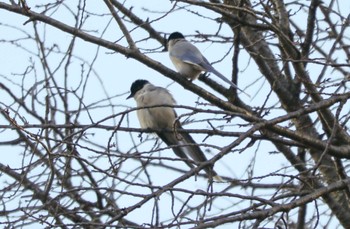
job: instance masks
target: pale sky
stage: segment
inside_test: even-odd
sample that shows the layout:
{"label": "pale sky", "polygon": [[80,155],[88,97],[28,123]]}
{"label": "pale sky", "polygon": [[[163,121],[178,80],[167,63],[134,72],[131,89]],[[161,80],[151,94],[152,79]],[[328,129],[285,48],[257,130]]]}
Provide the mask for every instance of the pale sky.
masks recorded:
{"label": "pale sky", "polygon": [[[90,63],[95,58],[97,49],[99,49],[98,56],[94,65],[83,101],[86,107],[110,96],[114,108],[96,108],[88,111],[94,123],[114,113],[122,112],[137,105],[133,99],[126,100],[131,83],[137,79],[146,79],[156,85],[168,88],[173,95],[179,105],[196,106],[196,102],[205,102],[170,79],[134,60],[81,40],[77,39],[74,54]],[[193,15],[190,11],[197,12],[209,18],[216,18],[220,16],[196,7],[186,8],[163,17],[165,13],[172,8],[173,3],[169,1],[150,0],[144,1],[134,0],[125,2],[129,6],[133,6],[133,12],[150,21],[163,16],[152,24],[155,29],[161,32],[168,33],[178,31],[185,35],[193,35],[198,31],[202,33],[215,33],[218,27],[218,23]],[[264,176],[275,172],[291,174],[292,168],[287,168],[291,165],[279,154],[269,154],[276,149],[265,141],[241,153],[237,151],[226,156],[215,164],[215,170],[221,175],[238,179],[246,179],[248,166],[254,166],[254,176]],[[38,59],[33,55],[37,52],[34,41],[21,41],[23,48],[0,42],[0,58],[1,68],[0,82],[7,85],[11,83],[3,78],[11,77],[15,94],[22,93],[16,85],[22,83],[29,89],[34,83],[34,74],[23,79],[18,74],[25,72],[29,62],[33,60],[38,69],[37,76],[42,78],[42,72]],[[269,92],[270,86],[263,78],[252,60],[242,50],[239,62],[240,71],[238,86],[249,94],[251,99],[241,94],[240,98],[251,106],[261,106]],[[6,39],[25,38],[24,30],[32,34],[33,24],[21,25],[28,19],[2,10],[0,20],[0,39]],[[42,23],[38,22],[39,31],[41,38],[45,38],[47,47],[57,43],[60,49],[53,49],[64,54],[72,36]],[[215,62],[221,59],[230,48],[230,44],[208,43],[195,43],[210,62]],[[90,34],[99,36],[111,19],[109,14],[102,17],[90,16],[83,29],[91,31]],[[154,184],[162,186],[180,175],[162,168],[149,168]],[[150,219],[153,202],[149,203],[132,213],[125,218],[141,223],[146,223]],[[73,58],[69,73],[69,81],[72,91],[80,84],[81,60]],[[21,166],[22,159],[16,147],[1,147],[3,152],[7,150],[6,161],[11,168]],[[103,145],[107,145],[112,132],[92,129],[87,132],[95,134],[87,137]],[[201,189],[206,191],[207,181],[199,177],[197,181],[192,178],[177,186],[194,190]],[[130,134],[123,132],[118,132],[115,140],[119,142],[119,149],[124,152],[129,150],[132,145]],[[98,14],[108,14],[108,10],[104,3],[95,1],[87,1],[86,10]],[[113,20],[102,37],[112,41],[118,40],[122,34]],[[232,49],[228,58],[213,66],[229,78],[231,73]],[[166,52],[147,54],[152,58],[175,70]],[[62,5],[58,11],[54,13],[53,17],[72,25],[72,17]],[[208,138],[205,143],[226,145],[235,140],[234,138]],[[131,35],[139,39],[147,37],[142,29],[129,25],[129,30],[133,29]],[[244,131],[243,127],[237,126],[243,121],[237,118],[224,130]],[[150,40],[139,44],[140,48],[154,49],[159,47],[159,43]],[[222,200],[214,203],[213,214],[217,208],[234,204],[236,200]],[[51,69],[55,69],[63,54],[49,56]],[[120,207],[126,207],[136,200],[121,196],[118,203]],[[129,114],[130,127],[138,128],[139,124],[135,112]],[[160,199],[160,205],[166,209],[171,197],[167,195],[162,195]],[[58,83],[63,85],[63,68],[54,73]],[[16,135],[8,131],[0,133],[0,138],[11,140]],[[200,122],[185,126],[185,128],[211,128]],[[281,177],[262,178],[261,183],[279,182]],[[86,112],[79,120],[80,124],[92,124]],[[1,107],[10,103],[7,97],[0,90]],[[220,31],[221,35],[232,36],[231,31],[225,24]],[[214,184],[214,191],[218,192],[226,188],[228,184]],[[280,110],[272,110],[267,119],[275,117],[284,113]],[[78,100],[72,96],[72,100],[69,105],[73,111],[78,106]],[[37,12],[35,5],[45,1],[27,1],[32,10]],[[154,141],[145,144],[139,150],[146,151],[153,147]],[[172,213],[165,210],[161,220],[172,219]],[[135,167],[139,166],[138,162],[130,160],[124,166]],[[205,135],[193,135],[194,139],[199,143],[204,139]],[[266,106],[273,106],[276,102],[274,93]],[[349,12],[350,6],[349,1],[343,1],[343,9]],[[197,80],[192,83],[210,90],[205,84]],[[204,115],[194,115],[191,119],[200,120],[208,117]],[[115,125],[119,118],[102,123],[108,125]],[[171,150],[164,150],[161,155],[174,156]],[[197,197],[190,203],[194,206],[203,200]],[[146,190],[130,187],[128,191],[143,192]],[[247,194],[245,190],[235,189],[236,194]],[[179,167],[187,170],[186,164],[178,162]],[[188,110],[178,109],[178,114],[188,113]],[[135,132],[132,139],[136,142],[140,141]],[[103,167],[106,160],[97,161],[99,166]],[[219,228],[232,228],[233,224],[227,224]],[[247,206],[244,204],[236,206],[237,210]],[[245,141],[239,148],[244,148],[249,141]],[[81,156],[85,152],[87,157],[90,153],[81,149]],[[121,126],[128,127],[126,118]],[[3,178],[0,177],[0,189],[3,184]],[[154,12],[148,12],[142,9],[144,7]],[[4,120],[1,116],[0,121],[4,125]],[[9,26],[13,26],[23,30],[21,31]],[[255,157],[254,164],[249,163]],[[38,131],[32,128],[33,134]],[[76,10],[74,1],[72,8]],[[84,70],[89,71],[86,64]],[[126,42],[120,40],[120,45]],[[45,89],[40,94],[45,95]],[[38,112],[44,114],[44,109]],[[57,122],[64,122],[63,118]],[[144,140],[148,136],[143,134]],[[46,28],[46,33],[41,29]],[[197,39],[190,36],[191,40]],[[320,71],[315,67],[315,72]],[[255,151],[259,145],[259,151]]]}

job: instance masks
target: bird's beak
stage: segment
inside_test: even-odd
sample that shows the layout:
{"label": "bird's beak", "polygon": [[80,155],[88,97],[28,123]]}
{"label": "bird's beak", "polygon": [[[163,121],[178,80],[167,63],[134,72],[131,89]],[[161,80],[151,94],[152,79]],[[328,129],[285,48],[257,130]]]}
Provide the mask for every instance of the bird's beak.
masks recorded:
{"label": "bird's beak", "polygon": [[131,94],[125,99],[129,99],[133,97],[133,94]]}
{"label": "bird's beak", "polygon": [[166,37],[166,34],[164,34],[164,42],[165,40],[164,45],[164,49],[161,51],[164,52],[168,51],[168,41]]}
{"label": "bird's beak", "polygon": [[168,50],[168,43],[167,40],[164,46],[164,50],[163,48],[162,52],[167,52]]}

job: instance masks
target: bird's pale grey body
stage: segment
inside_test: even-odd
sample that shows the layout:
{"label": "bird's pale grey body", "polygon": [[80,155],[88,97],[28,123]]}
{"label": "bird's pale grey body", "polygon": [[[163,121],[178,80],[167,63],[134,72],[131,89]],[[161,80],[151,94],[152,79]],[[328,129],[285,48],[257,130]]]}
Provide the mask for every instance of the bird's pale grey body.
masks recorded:
{"label": "bird's pale grey body", "polygon": [[[138,119],[142,128],[157,128],[155,129],[169,128],[169,129],[173,128],[173,122],[176,118],[176,114],[173,108],[169,107],[156,107],[150,108],[137,110]],[[175,105],[176,103],[172,95],[165,88],[157,87],[151,84],[145,84],[142,89],[135,93],[134,98],[137,104],[137,107],[144,107],[164,105]]]}
{"label": "bird's pale grey body", "polygon": [[182,34],[178,32],[174,32],[169,36],[167,45],[169,56],[177,71],[183,75],[191,80],[197,79],[202,72],[210,72],[214,74],[229,84],[233,87],[246,94],[245,92],[240,89],[232,82],[214,68],[209,62],[202,54],[197,47],[192,44],[186,40]]}
{"label": "bird's pale grey body", "polygon": [[174,40],[170,40],[168,45],[169,53],[170,58],[178,72],[190,79],[193,80],[197,79],[202,72],[207,70],[200,64],[207,61],[205,58],[194,45],[183,39],[176,39]]}
{"label": "bird's pale grey body", "polygon": [[[158,87],[144,80],[136,80],[131,89],[131,94],[128,98],[132,97],[135,99],[138,108],[145,108],[137,110],[137,115],[142,128],[149,128],[160,129],[156,132],[159,138],[169,146],[171,146],[175,154],[182,159],[193,169],[193,164],[189,162],[188,156],[192,158],[194,162],[204,162],[208,160],[200,148],[188,133],[169,131],[175,128],[178,130],[182,129],[181,124],[176,120],[177,114],[172,106],[176,105],[176,101],[167,89],[160,87]],[[207,174],[212,177],[213,175],[218,180],[220,180],[210,165],[204,168]],[[167,129],[168,131],[160,131],[163,129]]]}

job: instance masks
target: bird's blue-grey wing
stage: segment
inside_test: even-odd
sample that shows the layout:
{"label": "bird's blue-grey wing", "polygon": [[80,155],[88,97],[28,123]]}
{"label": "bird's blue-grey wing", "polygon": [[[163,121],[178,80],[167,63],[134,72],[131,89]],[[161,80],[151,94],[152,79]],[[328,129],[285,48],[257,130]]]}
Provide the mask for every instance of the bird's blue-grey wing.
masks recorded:
{"label": "bird's blue-grey wing", "polygon": [[184,62],[191,64],[200,65],[203,61],[203,57],[197,47],[186,41],[179,41],[179,42],[175,44],[174,48],[171,50],[170,55],[172,57],[179,59]]}
{"label": "bird's blue-grey wing", "polygon": [[244,91],[238,88],[233,82],[228,79],[214,68],[209,62],[201,53],[198,48],[189,42],[187,41],[179,41],[170,52],[170,56],[179,59],[184,62],[195,65],[199,66],[200,69],[207,72],[212,72],[224,81],[231,85],[233,87],[247,95]]}

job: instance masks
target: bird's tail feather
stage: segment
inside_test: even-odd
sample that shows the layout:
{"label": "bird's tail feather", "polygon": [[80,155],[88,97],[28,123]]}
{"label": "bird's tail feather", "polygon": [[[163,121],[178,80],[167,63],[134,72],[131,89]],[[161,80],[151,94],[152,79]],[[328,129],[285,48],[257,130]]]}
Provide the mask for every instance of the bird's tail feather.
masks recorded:
{"label": "bird's tail feather", "polygon": [[[185,159],[186,164],[191,168],[195,167],[191,163],[187,161],[189,155],[192,159],[192,160],[199,163],[208,161],[204,154],[200,148],[193,139],[188,133],[158,133],[158,136],[169,146],[176,146],[172,148],[175,154],[179,157]],[[223,181],[221,177],[217,175],[217,173],[213,170],[212,166],[206,166],[204,169],[208,176],[213,178],[217,181]]]}
{"label": "bird's tail feather", "polygon": [[209,64],[207,64],[206,69],[207,69],[211,72],[213,73],[224,81],[228,83],[234,88],[238,90],[246,95],[250,98],[250,96],[241,89],[238,86],[228,79],[223,75],[219,72],[213,67]]}
{"label": "bird's tail feather", "polygon": [[[190,144],[191,145],[187,147],[189,156],[195,161],[198,162],[205,162],[208,160],[207,159],[205,155],[198,145],[193,139],[190,134],[186,133],[181,133],[181,137],[183,138],[182,143],[183,144],[189,145]],[[213,166],[209,165],[209,166],[204,167],[205,172],[207,173],[208,177],[212,178],[216,181],[221,182],[225,181],[214,171]]]}
{"label": "bird's tail feather", "polygon": [[189,158],[188,157],[182,148],[183,147],[177,147],[178,143],[178,142],[175,136],[174,137],[174,133],[158,133],[158,137],[167,145],[169,146],[173,146],[172,148],[175,154],[179,157],[184,160],[184,161],[190,168],[194,168],[193,164],[188,161]]}

